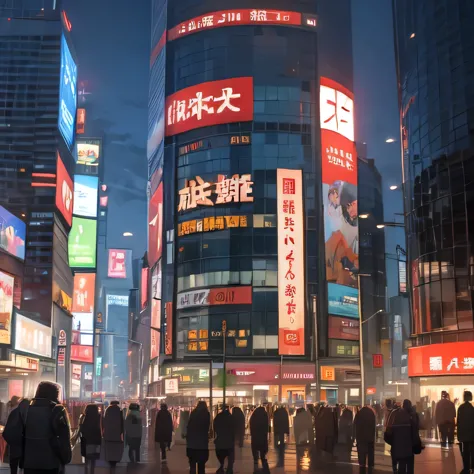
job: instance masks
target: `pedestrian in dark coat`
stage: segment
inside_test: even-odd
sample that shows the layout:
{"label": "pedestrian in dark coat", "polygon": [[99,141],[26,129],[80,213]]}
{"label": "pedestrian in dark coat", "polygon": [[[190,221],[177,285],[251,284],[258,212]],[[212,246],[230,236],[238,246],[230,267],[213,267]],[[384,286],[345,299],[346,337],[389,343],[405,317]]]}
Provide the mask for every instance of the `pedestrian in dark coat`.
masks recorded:
{"label": "pedestrian in dark coat", "polygon": [[315,420],[316,444],[317,449],[333,454],[335,445],[338,438],[338,434],[337,415],[331,408],[322,406],[319,410]]}
{"label": "pedestrian in dark coat", "polygon": [[100,453],[102,441],[101,423],[101,419],[98,406],[94,404],[90,404],[86,406],[84,413],[81,417],[80,421],[79,430],[81,437],[81,454],[85,459],[85,470],[86,474],[90,471],[90,474],[94,474],[95,468],[96,460],[100,458]]}
{"label": "pedestrian in dark coat", "polygon": [[200,401],[190,415],[187,431],[187,455],[189,459],[190,469],[190,474],[196,474],[196,467],[197,469],[197,474],[205,474],[205,466],[209,458],[209,440],[210,418],[210,414],[208,410],[207,405],[204,401]]}
{"label": "pedestrian in dark coat", "polygon": [[446,391],[442,391],[441,400],[437,403],[435,412],[436,422],[438,424],[441,441],[441,447],[446,446],[446,443],[453,444],[454,442],[454,434],[456,411],[454,403],[449,399],[449,395]]}
{"label": "pedestrian in dark coat", "polygon": [[216,455],[220,464],[217,474],[224,474],[224,466],[226,458],[228,458],[227,474],[231,474],[233,473],[235,441],[235,429],[233,425],[233,418],[227,406],[225,406],[221,412],[214,418],[214,424]]}
{"label": "pedestrian in dark coat", "polygon": [[250,419],[251,446],[254,462],[254,472],[258,472],[258,460],[261,460],[264,472],[269,473],[268,461],[267,461],[266,457],[268,450],[269,417],[264,407],[260,406],[255,409]]}
{"label": "pedestrian in dark coat", "polygon": [[168,410],[167,404],[162,404],[158,412],[156,417],[155,428],[155,442],[158,443],[161,451],[161,457],[162,463],[166,463],[166,449],[169,449],[171,445],[173,432],[173,423],[171,414]]}
{"label": "pedestrian in dark coat", "polygon": [[143,427],[142,419],[140,411],[140,405],[136,403],[130,403],[129,409],[125,423],[125,436],[126,442],[129,447],[129,459],[132,464],[140,462],[140,452]]}
{"label": "pedestrian in dark coat", "polygon": [[285,436],[289,436],[289,418],[288,411],[283,407],[279,407],[274,413],[273,417],[274,439],[275,447],[278,452],[278,460],[277,467],[284,467],[285,443]]}
{"label": "pedestrian in dark coat", "polygon": [[115,470],[116,464],[121,461],[123,455],[124,445],[124,422],[122,410],[120,409],[118,401],[112,401],[109,407],[106,409],[105,414],[103,428],[103,435],[105,451],[105,460],[110,463],[112,474]]}
{"label": "pedestrian in dark coat", "polygon": [[232,411],[233,424],[235,432],[235,439],[241,449],[243,447],[245,432],[245,416],[243,412],[240,407],[234,407]]}
{"label": "pedestrian in dark coat", "polygon": [[463,461],[463,473],[468,474],[470,470],[474,470],[474,408],[472,404],[473,396],[470,391],[464,391],[464,403],[459,406],[457,416],[457,434],[460,445],[461,453]]}
{"label": "pedestrian in dark coat", "polygon": [[29,400],[23,399],[18,406],[17,406],[10,412],[3,434],[3,439],[7,442],[9,451],[9,461],[11,474],[17,474],[18,468],[22,469],[23,467],[22,463],[23,453],[23,428],[26,417],[26,413],[28,410]]}
{"label": "pedestrian in dark coat", "polygon": [[375,461],[374,458],[375,450],[376,428],[376,416],[374,411],[370,407],[364,406],[356,415],[354,421],[354,436],[357,446],[359,465],[362,469],[365,469],[368,461],[369,470],[373,469]]}

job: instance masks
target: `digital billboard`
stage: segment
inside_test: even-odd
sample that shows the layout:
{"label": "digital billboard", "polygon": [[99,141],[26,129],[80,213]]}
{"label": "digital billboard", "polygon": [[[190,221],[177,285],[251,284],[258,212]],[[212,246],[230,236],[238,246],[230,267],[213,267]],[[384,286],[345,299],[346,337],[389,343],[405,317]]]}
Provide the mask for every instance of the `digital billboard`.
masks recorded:
{"label": "digital billboard", "polygon": [[159,330],[161,330],[161,301],[152,299],[151,312],[151,329],[150,333],[151,341],[150,358],[153,359],[159,356],[160,348],[160,334]]}
{"label": "digital billboard", "polygon": [[148,230],[148,262],[151,268],[158,260],[162,256],[163,235],[162,225],[163,221],[163,183],[161,183],[149,201],[149,210],[148,217],[149,221]]}
{"label": "digital billboard", "polygon": [[89,363],[93,363],[93,346],[79,345],[71,345],[71,360],[80,362]]}
{"label": "digital billboard", "polygon": [[352,340],[359,341],[359,320],[357,320],[341,317],[332,316],[328,317],[329,325],[328,337],[332,339]]}
{"label": "digital billboard", "polygon": [[[73,344],[89,346],[93,345],[93,313],[73,313]],[[80,337],[74,339],[75,333]]]}
{"label": "digital billboard", "polygon": [[97,221],[78,217],[73,217],[72,227],[69,236],[68,246],[69,250],[69,266],[72,268],[96,268],[96,245]]}
{"label": "digital billboard", "polygon": [[127,259],[127,255],[128,251],[119,249],[109,249],[108,270],[108,278],[119,278],[123,279],[127,277],[126,265]]}
{"label": "digital billboard", "polygon": [[8,211],[2,206],[0,206],[0,249],[15,257],[16,257],[24,261],[25,257],[26,224]]}
{"label": "digital billboard", "polygon": [[65,36],[62,34],[61,43],[61,67],[60,90],[60,98],[59,120],[58,124],[60,132],[69,148],[72,146],[74,139],[76,113],[77,111],[77,67],[73,59],[68,45]]}
{"label": "digital billboard", "polygon": [[95,283],[96,275],[91,273],[76,273],[74,277],[73,303],[72,312],[75,313],[94,313]]}
{"label": "digital billboard", "polygon": [[160,260],[155,266],[152,273],[152,298],[159,299],[163,298],[162,297],[162,261]]}
{"label": "digital billboard", "polygon": [[57,163],[56,186],[56,196],[55,198],[56,206],[65,219],[69,226],[72,222],[73,206],[73,182],[60,156],[59,152],[57,152]]}
{"label": "digital billboard", "polygon": [[354,140],[354,105],[353,94],[337,82],[327,78],[321,78],[320,93],[320,116],[322,159],[322,168],[326,277],[328,284],[328,310],[330,314],[358,318],[358,281],[357,276],[359,269],[358,207],[357,180],[357,155]]}
{"label": "digital billboard", "polygon": [[165,355],[172,355],[173,351],[173,302],[165,302],[165,318],[166,322],[165,339]]}
{"label": "digital billboard", "polygon": [[191,19],[179,24],[168,31],[168,42],[190,34],[217,28],[230,26],[253,25],[279,25],[302,26],[302,14],[297,12],[286,11],[270,9],[235,9],[207,13]]}
{"label": "digital billboard", "polygon": [[98,187],[99,181],[97,177],[82,175],[75,175],[74,180],[74,197],[73,214],[84,217],[97,217],[98,193]]}
{"label": "digital billboard", "polygon": [[98,166],[100,161],[102,149],[102,139],[90,139],[82,138],[76,140],[76,163],[78,164],[92,166]]}
{"label": "digital billboard", "polygon": [[279,320],[279,355],[305,355],[305,350],[304,332],[305,312],[304,227],[303,200],[303,183],[301,170],[277,169],[278,259],[278,298]]}
{"label": "digital billboard", "polygon": [[44,325],[25,316],[17,311],[15,316],[16,320],[15,339],[14,350],[50,358],[52,355],[52,329],[48,326]]}
{"label": "digital billboard", "polygon": [[165,105],[166,120],[165,133],[167,137],[202,127],[227,123],[251,121],[253,117],[254,106],[253,101],[253,77],[240,77],[203,83],[183,89],[167,97]]}
{"label": "digital billboard", "polygon": [[11,344],[12,320],[14,285],[14,278],[0,271],[0,344],[4,344],[8,345]]}
{"label": "digital billboard", "polygon": [[141,298],[141,310],[143,310],[147,307],[148,303],[148,287],[149,273],[149,269],[150,268],[146,267],[141,269],[141,292],[140,290]]}

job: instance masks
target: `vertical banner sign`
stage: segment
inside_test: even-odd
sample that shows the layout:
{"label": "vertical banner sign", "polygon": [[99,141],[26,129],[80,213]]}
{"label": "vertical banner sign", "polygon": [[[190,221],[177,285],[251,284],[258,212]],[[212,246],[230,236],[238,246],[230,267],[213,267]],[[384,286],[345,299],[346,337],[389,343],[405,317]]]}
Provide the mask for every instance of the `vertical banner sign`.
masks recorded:
{"label": "vertical banner sign", "polygon": [[358,289],[357,274],[359,267],[359,252],[357,190],[357,156],[354,140],[354,125],[353,94],[341,85],[327,78],[321,78],[320,95],[320,120],[321,134],[324,219],[326,277],[328,284],[328,313],[340,316],[358,318]]}
{"label": "vertical banner sign", "polygon": [[173,302],[166,302],[165,305],[166,330],[165,335],[165,355],[172,355],[173,351],[172,337],[173,329]]}
{"label": "vertical banner sign", "polygon": [[304,260],[303,194],[302,170],[277,169],[278,251],[278,290],[279,312],[279,355],[305,355],[304,335],[305,295]]}

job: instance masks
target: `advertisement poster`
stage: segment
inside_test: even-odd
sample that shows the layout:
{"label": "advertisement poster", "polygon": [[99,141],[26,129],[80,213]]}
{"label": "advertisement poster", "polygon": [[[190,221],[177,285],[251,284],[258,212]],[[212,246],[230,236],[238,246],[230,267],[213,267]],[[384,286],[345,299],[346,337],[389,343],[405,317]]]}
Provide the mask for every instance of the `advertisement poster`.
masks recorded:
{"label": "advertisement poster", "polygon": [[159,348],[160,334],[157,330],[151,329],[150,332],[151,341],[150,350],[150,360],[154,359],[159,356]]}
{"label": "advertisement poster", "polygon": [[347,318],[337,317],[333,316],[329,316],[329,332],[328,337],[332,339],[352,340],[357,341],[359,340],[359,320],[355,320]]}
{"label": "advertisement poster", "polygon": [[148,216],[149,222],[148,231],[149,235],[148,250],[148,262],[151,268],[158,261],[162,254],[162,249],[163,241],[162,243],[163,203],[163,183],[161,183],[151,198],[149,204],[149,212]]}
{"label": "advertisement poster", "polygon": [[88,139],[82,138],[76,140],[76,163],[82,165],[94,166],[98,166],[100,160],[102,148],[102,140],[98,138],[96,139]]}
{"label": "advertisement poster", "polygon": [[71,345],[71,360],[79,362],[89,363],[93,363],[93,346],[77,345]]}
{"label": "advertisement poster", "polygon": [[0,249],[24,261],[25,257],[26,224],[8,211],[2,206],[0,206]]}
{"label": "advertisement poster", "polygon": [[119,278],[123,279],[127,277],[126,267],[127,255],[128,251],[119,249],[109,249],[108,270],[108,278]]}
{"label": "advertisement poster", "polygon": [[151,315],[151,354],[150,358],[152,359],[159,356],[160,349],[160,332],[156,329],[161,329],[161,301],[156,300],[152,298]]}
{"label": "advertisement poster", "polygon": [[98,193],[98,179],[97,177],[82,175],[75,175],[74,180],[74,198],[73,213],[79,216],[97,218]]}
{"label": "advertisement poster", "polygon": [[11,326],[13,307],[14,278],[0,271],[0,344],[11,344]]}
{"label": "advertisement poster", "polygon": [[59,152],[57,152],[57,164],[56,187],[56,206],[65,219],[69,226],[72,222],[73,206],[73,182],[60,156]]}
{"label": "advertisement poster", "polygon": [[94,309],[95,285],[96,274],[76,273],[74,277],[73,303],[72,312],[75,313],[81,312],[88,313],[93,313]]}
{"label": "advertisement poster", "polygon": [[165,342],[165,355],[172,355],[173,351],[173,302],[165,302],[165,317],[166,321]]}
{"label": "advertisement poster", "polygon": [[359,268],[359,255],[357,181],[357,156],[354,140],[354,107],[353,94],[338,83],[326,78],[321,78],[320,97],[320,118],[322,149],[322,168],[326,274],[328,284],[329,314],[358,318],[358,286],[357,275]]}
{"label": "advertisement poster", "polygon": [[160,259],[158,263],[155,266],[152,273],[152,298],[158,299],[161,300],[162,296],[162,260]]}
{"label": "advertisement poster", "polygon": [[75,123],[77,107],[77,67],[73,59],[65,37],[63,34],[61,40],[61,67],[60,92],[59,129],[65,141],[69,148],[72,146],[74,139]]}
{"label": "advertisement poster", "polygon": [[170,136],[182,133],[197,128],[226,123],[243,122],[253,120],[254,105],[253,100],[253,77],[240,77],[203,83],[183,89],[167,97],[165,106],[166,120],[165,135]]}
{"label": "advertisement poster", "polygon": [[93,313],[73,313],[73,336],[77,334],[79,340],[73,338],[73,345],[93,345]]}
{"label": "advertisement poster", "polygon": [[141,311],[143,311],[148,305],[148,285],[149,273],[149,269],[150,268],[146,267],[141,269],[141,289],[140,293],[141,297]]}
{"label": "advertisement poster", "polygon": [[277,204],[278,226],[278,298],[279,320],[279,355],[305,355],[304,327],[305,319],[305,281],[303,195],[302,170],[277,169]]}
{"label": "advertisement poster", "polygon": [[50,327],[35,321],[23,315],[17,311],[15,316],[16,320],[15,340],[14,349],[18,351],[45,357],[51,358],[52,354],[52,331]]}
{"label": "advertisement poster", "polygon": [[76,217],[74,217],[72,227],[69,236],[68,246],[69,248],[69,266],[72,268],[96,268],[96,245],[97,221]]}

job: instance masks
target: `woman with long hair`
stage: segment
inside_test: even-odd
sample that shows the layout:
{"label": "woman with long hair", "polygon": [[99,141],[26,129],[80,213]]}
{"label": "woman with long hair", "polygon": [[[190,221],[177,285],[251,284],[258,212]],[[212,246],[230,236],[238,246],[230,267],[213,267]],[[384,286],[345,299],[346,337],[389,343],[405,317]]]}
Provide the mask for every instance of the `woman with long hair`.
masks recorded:
{"label": "woman with long hair", "polygon": [[95,404],[88,404],[85,409],[84,414],[81,416],[79,430],[81,438],[81,454],[85,459],[85,474],[94,474],[96,460],[100,458],[101,443],[102,439],[101,432],[101,419],[98,406]]}

